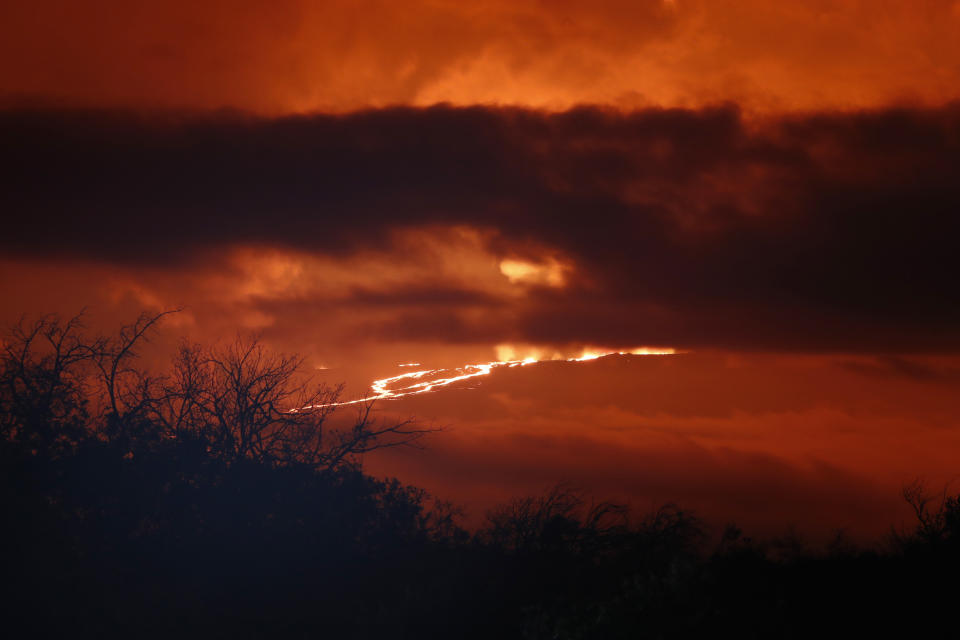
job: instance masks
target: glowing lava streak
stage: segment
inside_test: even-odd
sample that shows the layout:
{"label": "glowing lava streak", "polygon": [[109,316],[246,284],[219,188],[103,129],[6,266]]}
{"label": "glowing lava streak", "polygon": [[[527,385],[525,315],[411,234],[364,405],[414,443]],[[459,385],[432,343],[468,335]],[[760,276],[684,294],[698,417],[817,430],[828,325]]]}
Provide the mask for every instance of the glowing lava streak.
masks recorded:
{"label": "glowing lava streak", "polygon": [[[585,350],[581,356],[569,358],[557,357],[538,359],[531,357],[515,360],[501,360],[484,363],[465,365],[457,368],[439,369],[425,369],[376,380],[371,385],[371,394],[361,399],[334,403],[318,406],[341,406],[382,399],[394,399],[424,393],[465,380],[490,374],[493,369],[501,367],[516,367],[550,361],[582,362],[610,355],[672,355],[678,352],[671,348],[650,348],[642,347],[629,351],[603,351]],[[410,366],[406,364],[398,366]]]}

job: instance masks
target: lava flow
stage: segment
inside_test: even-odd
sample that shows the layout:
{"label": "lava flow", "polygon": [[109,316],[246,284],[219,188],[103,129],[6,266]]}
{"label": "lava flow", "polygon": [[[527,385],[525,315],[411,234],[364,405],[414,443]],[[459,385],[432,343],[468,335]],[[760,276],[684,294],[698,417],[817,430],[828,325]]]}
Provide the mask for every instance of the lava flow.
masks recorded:
{"label": "lava flow", "polygon": [[[475,364],[468,364],[461,367],[417,370],[390,377],[375,380],[371,385],[371,394],[361,399],[332,403],[317,407],[349,405],[383,399],[394,399],[433,391],[438,388],[448,386],[461,381],[490,374],[493,369],[501,367],[518,367],[550,361],[582,362],[612,355],[672,355],[677,353],[676,349],[640,347],[629,351],[604,351],[584,350],[580,357],[568,357],[557,356],[538,359],[530,356],[522,359],[507,359]],[[415,366],[420,363],[404,363],[401,367]]]}

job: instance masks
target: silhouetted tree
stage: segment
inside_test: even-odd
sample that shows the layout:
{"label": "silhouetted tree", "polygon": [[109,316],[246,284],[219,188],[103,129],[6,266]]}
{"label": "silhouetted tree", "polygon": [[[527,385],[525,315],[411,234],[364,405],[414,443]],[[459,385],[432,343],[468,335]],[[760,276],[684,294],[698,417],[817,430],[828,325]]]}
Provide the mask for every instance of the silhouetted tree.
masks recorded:
{"label": "silhouetted tree", "polygon": [[89,415],[89,375],[96,356],[96,345],[84,340],[81,314],[65,320],[51,314],[29,323],[23,318],[3,335],[0,359],[0,438],[17,441],[40,453],[49,453],[73,445],[85,432]]}
{"label": "silhouetted tree", "polygon": [[417,427],[412,420],[383,423],[373,418],[371,402],[359,403],[357,417],[346,426],[331,424],[331,415],[346,404],[342,402],[343,385],[332,386],[314,382],[303,374],[303,358],[268,351],[255,339],[241,337],[225,347],[204,348],[198,345],[183,344],[174,360],[171,374],[160,382],[161,392],[155,400],[143,403],[152,407],[151,417],[160,424],[168,437],[190,436],[203,440],[212,452],[227,459],[248,459],[273,464],[297,464],[329,470],[345,466],[357,466],[363,454],[382,448],[415,445],[422,436],[435,430]]}
{"label": "silhouetted tree", "polygon": [[[202,441],[213,454],[229,460],[247,459],[274,464],[299,464],[325,470],[358,466],[363,454],[382,448],[416,445],[421,437],[436,430],[417,426],[412,420],[385,422],[375,419],[372,402],[342,403],[343,385],[332,386],[312,381],[304,372],[303,358],[269,351],[257,339],[240,337],[222,348],[182,344],[167,374],[152,374],[138,365],[140,349],[170,310],[152,314],[144,313],[111,336],[85,337],[80,315],[65,321],[49,315],[31,324],[21,321],[4,337],[0,376],[0,433],[5,438],[30,438],[36,447],[49,447],[78,437],[86,429],[98,429],[107,439],[135,441],[141,446],[152,441],[187,438]],[[349,404],[358,410],[355,420],[331,422],[331,414]]]}
{"label": "silhouetted tree", "polygon": [[626,524],[626,510],[623,506],[608,502],[587,505],[583,492],[566,484],[557,484],[542,495],[514,499],[489,511],[487,515],[487,525],[480,533],[494,545],[513,550],[535,550],[573,546],[579,547],[590,542],[595,542],[598,536],[607,535],[623,529]]}
{"label": "silhouetted tree", "polygon": [[960,495],[950,495],[946,485],[940,492],[932,492],[918,479],[902,487],[902,496],[910,507],[915,517],[915,529],[911,532],[893,532],[894,541],[900,548],[908,548],[920,545],[926,546],[955,545],[960,544]]}
{"label": "silhouetted tree", "polygon": [[359,403],[358,419],[329,424],[343,389],[312,383],[302,372],[302,359],[271,352],[255,340],[242,338],[224,347],[183,346],[167,374],[151,374],[140,366],[139,352],[165,314],[143,315],[113,335],[88,337],[79,316],[66,321],[50,316],[13,326],[4,337],[0,357],[0,509],[9,525],[0,529],[0,618],[44,622],[60,632],[76,630],[78,621],[157,634],[174,619],[209,621],[218,607],[236,621],[215,630],[222,634],[253,616],[282,621],[290,612],[322,611],[327,630],[344,628],[363,613],[379,589],[392,599],[401,583],[383,578],[409,570],[408,554],[455,531],[453,509],[430,510],[426,492],[393,480],[377,480],[361,473],[360,456],[381,447],[411,445],[428,432],[407,421],[380,424],[372,418],[372,403]]}
{"label": "silhouetted tree", "polygon": [[131,323],[124,325],[113,335],[99,337],[92,341],[89,347],[99,375],[100,388],[102,395],[101,403],[104,414],[105,427],[114,435],[126,429],[144,427],[156,401],[156,393],[159,380],[137,365],[140,347],[149,340],[151,332],[155,331],[163,318],[180,310],[174,309],[156,313],[143,313]]}
{"label": "silhouetted tree", "polygon": [[223,346],[180,345],[169,371],[153,374],[140,367],[139,353],[165,314],[145,314],[113,335],[86,337],[80,316],[65,320],[52,315],[11,327],[0,346],[0,500],[0,618],[11,628],[28,625],[33,636],[122,635],[133,637],[573,638],[806,637],[825,635],[929,635],[956,603],[960,534],[960,497],[930,493],[918,482],[903,489],[918,524],[893,549],[867,553],[842,540],[821,555],[806,545],[755,542],[729,526],[714,553],[704,553],[704,526],[690,513],[670,503],[635,520],[619,504],[590,502],[583,492],[561,483],[539,496],[515,499],[488,512],[486,525],[471,536],[458,525],[459,509],[395,479],[376,479],[362,472],[362,454],[387,446],[415,446],[428,431],[406,421],[376,423],[369,403],[344,403],[342,387],[318,384],[305,375],[302,359],[272,352],[254,339],[241,338]]}

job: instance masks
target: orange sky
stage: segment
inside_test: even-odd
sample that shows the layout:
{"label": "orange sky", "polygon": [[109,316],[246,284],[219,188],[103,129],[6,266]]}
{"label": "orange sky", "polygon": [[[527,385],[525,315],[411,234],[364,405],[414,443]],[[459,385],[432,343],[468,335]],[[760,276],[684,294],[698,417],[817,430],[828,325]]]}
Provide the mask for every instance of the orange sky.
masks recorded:
{"label": "orange sky", "polygon": [[733,519],[768,532],[792,525],[821,534],[839,527],[875,535],[904,516],[898,487],[919,477],[941,485],[960,473],[960,302],[955,293],[960,202],[960,0],[593,0],[378,0],[182,2],[37,0],[0,5],[0,165],[0,206],[9,216],[0,232],[0,322],[45,312],[73,313],[86,306],[92,327],[109,330],[143,310],[184,309],[168,320],[149,358],[155,364],[182,337],[208,342],[256,331],[274,348],[300,352],[322,380],[346,381],[353,396],[406,361],[442,368],[492,360],[502,344],[573,355],[587,345],[619,350],[645,345],[677,347],[685,354],[660,358],[615,358],[503,370],[459,388],[382,404],[381,410],[448,427],[423,454],[397,451],[370,460],[371,469],[417,483],[480,512],[492,502],[565,480],[642,508],[673,499],[717,521]]}
{"label": "orange sky", "polygon": [[583,102],[622,106],[692,106],[731,100],[758,111],[880,106],[892,102],[940,104],[960,96],[960,4],[954,0],[815,0],[800,2],[741,0],[481,0],[473,3],[450,0],[293,0],[206,2],[123,0],[45,0],[41,2],[6,2],[0,10],[0,95],[99,106],[234,108],[270,113],[347,110],[395,104],[501,103],[561,109]]}

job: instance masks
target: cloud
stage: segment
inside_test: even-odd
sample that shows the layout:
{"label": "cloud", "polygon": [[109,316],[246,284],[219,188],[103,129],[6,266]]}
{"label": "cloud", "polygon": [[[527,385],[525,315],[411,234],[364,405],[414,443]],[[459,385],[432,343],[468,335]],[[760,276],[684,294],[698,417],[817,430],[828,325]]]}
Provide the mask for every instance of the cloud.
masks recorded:
{"label": "cloud", "polygon": [[292,0],[218,2],[90,0],[81,4],[67,0],[49,0],[43,3],[6,3],[0,10],[0,95],[27,95],[83,106],[238,108],[273,114],[321,110],[338,112],[395,104],[514,104],[564,110],[577,103],[600,103],[624,106],[697,106],[727,98],[760,110],[866,107],[906,99],[935,105],[958,97],[960,52],[955,37],[960,15],[954,0],[922,0],[770,2],[763,0],[560,0],[479,0],[467,3],[444,0],[327,0],[322,3]]}
{"label": "cloud", "polygon": [[[0,114],[4,184],[0,204],[7,213],[0,249],[10,259],[82,260],[144,270],[203,268],[224,251],[275,251],[274,272],[235,260],[232,269],[249,270],[250,303],[263,311],[312,297],[399,311],[389,319],[366,321],[369,332],[421,340],[568,343],[894,351],[956,349],[960,344],[960,304],[952,292],[960,190],[953,170],[960,158],[959,107],[816,114],[750,122],[730,106],[700,110],[647,110],[626,114],[591,107],[560,113],[490,108],[398,108],[345,115],[266,119],[227,113],[141,115],[117,112],[9,110]],[[503,264],[537,265],[534,276],[503,273]]]}

